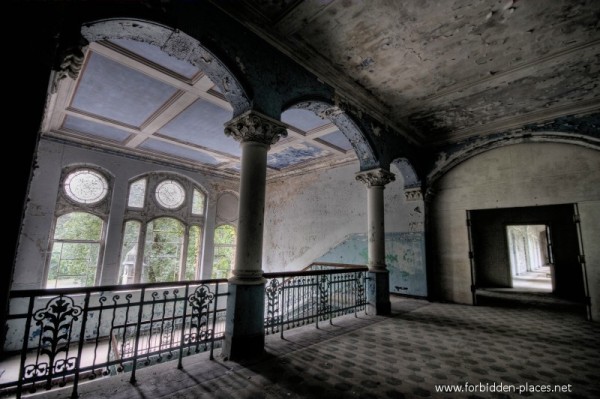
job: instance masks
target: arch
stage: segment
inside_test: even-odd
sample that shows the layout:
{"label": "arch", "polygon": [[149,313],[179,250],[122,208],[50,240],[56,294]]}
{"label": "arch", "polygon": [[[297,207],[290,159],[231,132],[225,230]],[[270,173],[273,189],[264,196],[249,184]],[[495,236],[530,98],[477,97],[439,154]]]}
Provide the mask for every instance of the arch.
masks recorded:
{"label": "arch", "polygon": [[522,132],[518,134],[514,134],[491,137],[487,139],[482,139],[463,145],[449,153],[443,152],[440,153],[437,160],[427,176],[427,187],[433,187],[436,182],[453,168],[473,157],[487,151],[505,146],[526,143],[550,143],[569,144],[600,151],[600,140],[584,135],[578,135],[576,136],[571,133],[553,132],[544,131],[542,132]]}
{"label": "arch", "polygon": [[183,60],[197,67],[216,84],[233,108],[233,117],[237,116],[250,109],[251,103],[244,87],[228,67],[196,39],[178,30],[153,22],[135,19],[125,19],[115,18],[85,23],[80,30],[82,35],[89,43],[101,40],[126,39],[144,42],[158,47],[167,54],[178,59]]}
{"label": "arch", "polygon": [[391,162],[395,165],[402,175],[404,182],[404,190],[410,189],[421,188],[421,180],[411,162],[406,158],[398,158]]}
{"label": "arch", "polygon": [[349,140],[359,160],[361,170],[367,170],[379,167],[379,161],[372,145],[365,134],[359,127],[357,123],[342,109],[323,100],[303,100],[291,104],[284,110],[293,109],[302,109],[311,111],[323,119],[329,119]]}

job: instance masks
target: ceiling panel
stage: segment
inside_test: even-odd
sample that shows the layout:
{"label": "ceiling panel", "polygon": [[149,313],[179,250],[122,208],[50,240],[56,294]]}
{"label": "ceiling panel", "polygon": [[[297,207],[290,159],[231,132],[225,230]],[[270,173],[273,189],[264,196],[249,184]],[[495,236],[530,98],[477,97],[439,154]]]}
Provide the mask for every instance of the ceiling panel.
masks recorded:
{"label": "ceiling panel", "polygon": [[169,56],[158,47],[147,43],[132,40],[122,39],[113,39],[111,42],[144,58],[167,69],[187,78],[190,79],[197,75],[200,71],[198,68],[185,61]]}
{"label": "ceiling panel", "polygon": [[224,134],[224,124],[232,119],[232,112],[201,99],[199,99],[158,131],[161,135],[166,136],[236,156],[241,156],[241,150],[238,142]]}
{"label": "ceiling panel", "polygon": [[67,115],[63,123],[63,128],[87,135],[118,142],[124,142],[130,135],[130,134],[122,130],[96,122],[91,121],[76,117]]}
{"label": "ceiling panel", "polygon": [[319,139],[335,146],[342,149],[347,151],[352,149],[352,145],[344,134],[338,130],[338,131],[333,132],[323,136],[319,137]]}
{"label": "ceiling panel", "polygon": [[277,169],[281,169],[299,164],[300,163],[311,161],[326,156],[331,155],[331,152],[312,145],[307,142],[301,142],[299,143],[295,143],[288,147],[276,153],[270,153],[268,156],[268,166]]}
{"label": "ceiling panel", "polygon": [[143,149],[157,152],[176,157],[207,164],[214,165],[221,163],[219,160],[203,152],[184,147],[154,139],[147,139],[138,147]]}
{"label": "ceiling panel", "polygon": [[159,81],[111,60],[92,52],[89,57],[85,71],[82,75],[71,105],[75,109],[138,127],[145,121],[171,97],[176,93],[176,89]]}
{"label": "ceiling panel", "polygon": [[289,109],[282,113],[281,118],[282,121],[298,129],[306,132],[325,125],[330,123],[330,120],[325,120],[321,118],[311,111],[300,109]]}

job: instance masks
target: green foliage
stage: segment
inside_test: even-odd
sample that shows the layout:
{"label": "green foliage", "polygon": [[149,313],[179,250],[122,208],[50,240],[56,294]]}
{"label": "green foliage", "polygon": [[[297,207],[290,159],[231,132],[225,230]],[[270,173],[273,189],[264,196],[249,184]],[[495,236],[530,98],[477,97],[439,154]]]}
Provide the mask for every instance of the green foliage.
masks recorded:
{"label": "green foliage", "polygon": [[181,258],[181,250],[183,245],[184,231],[184,225],[176,219],[170,218],[160,218],[148,223],[147,228],[144,255],[144,268],[142,278],[142,282],[169,282],[178,280],[179,269]]}
{"label": "green foliage", "polygon": [[50,261],[48,277],[48,288],[74,286],[90,286],[94,285],[98,264],[100,245],[99,241],[102,236],[103,221],[98,216],[82,212],[74,212],[63,215],[57,219]]}
{"label": "green foliage", "polygon": [[191,226],[189,232],[189,238],[187,252],[186,264],[185,279],[188,280],[193,280],[197,279],[196,274],[199,262],[201,238],[202,237],[201,230],[199,226]]}
{"label": "green foliage", "polygon": [[213,266],[211,278],[227,278],[233,266],[235,255],[235,248],[236,232],[234,227],[229,225],[222,225],[215,229]]}

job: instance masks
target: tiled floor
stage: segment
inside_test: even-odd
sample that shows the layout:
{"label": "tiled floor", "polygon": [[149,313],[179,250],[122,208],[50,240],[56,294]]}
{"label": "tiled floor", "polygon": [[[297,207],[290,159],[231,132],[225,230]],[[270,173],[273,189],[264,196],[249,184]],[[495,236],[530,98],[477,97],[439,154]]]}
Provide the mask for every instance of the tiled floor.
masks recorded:
{"label": "tiled floor", "polygon": [[[336,318],[335,325],[316,330],[312,325],[288,332],[285,340],[268,336],[266,357],[257,362],[241,364],[219,360],[210,362],[204,354],[184,359],[184,370],[177,370],[173,362],[139,370],[137,386],[129,385],[126,375],[84,384],[80,387],[81,398],[135,399],[140,398],[419,398],[424,397],[447,398],[506,398],[510,397],[571,398],[600,398],[600,324],[588,322],[579,314],[570,314],[548,308],[508,308],[430,303],[423,301],[394,298],[394,316],[389,318],[370,316]],[[525,384],[540,389],[539,385],[571,385],[572,393],[504,393],[492,392],[436,393],[436,384],[458,384],[463,388],[468,381],[470,389],[512,384],[518,387]],[[63,398],[69,396],[70,390],[44,392],[42,398]]]}

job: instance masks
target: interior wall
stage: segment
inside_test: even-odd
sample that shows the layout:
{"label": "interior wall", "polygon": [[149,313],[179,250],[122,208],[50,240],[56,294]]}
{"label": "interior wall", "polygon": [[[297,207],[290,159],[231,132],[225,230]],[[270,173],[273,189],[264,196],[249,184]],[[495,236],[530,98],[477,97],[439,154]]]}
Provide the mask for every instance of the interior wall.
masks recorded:
{"label": "interior wall", "polygon": [[39,144],[36,160],[36,166],[33,172],[17,254],[12,286],[12,290],[35,289],[44,287],[43,277],[56,203],[62,169],[69,165],[81,165],[86,164],[99,167],[111,173],[114,178],[111,203],[111,211],[107,221],[106,240],[101,280],[102,285],[116,284],[120,267],[121,236],[129,182],[134,177],[151,172],[171,172],[186,176],[207,190],[207,210],[204,229],[204,246],[210,250],[204,250],[202,263],[204,268],[212,266],[212,256],[213,234],[216,216],[216,200],[221,192],[238,190],[238,181],[225,179],[195,171],[186,170],[123,156],[42,139]]}
{"label": "interior wall", "polygon": [[[572,145],[552,143],[528,143],[503,147],[480,154],[458,165],[437,182],[435,189],[436,194],[431,204],[432,238],[433,247],[430,272],[432,294],[439,299],[461,303],[472,303],[468,236],[466,217],[466,210],[577,203],[585,211],[581,213],[582,238],[584,243],[589,249],[589,254],[586,258],[589,282],[598,281],[600,273],[600,255],[594,248],[598,235],[598,215],[600,211],[600,152]],[[595,319],[600,319],[600,284],[590,284],[590,293]]]}
{"label": "interior wall", "polygon": [[[316,260],[341,263],[367,264],[367,242],[366,238],[367,220],[367,189],[364,184],[355,180],[355,174],[360,170],[357,162],[335,168],[323,169],[313,173],[271,181],[267,185],[263,255],[263,270],[268,271],[287,271],[300,270]],[[423,201],[406,201],[402,176],[394,166],[391,171],[396,174],[396,181],[389,183],[384,190],[386,242],[386,261],[394,281],[390,285],[394,292],[426,296],[423,221]]]}

